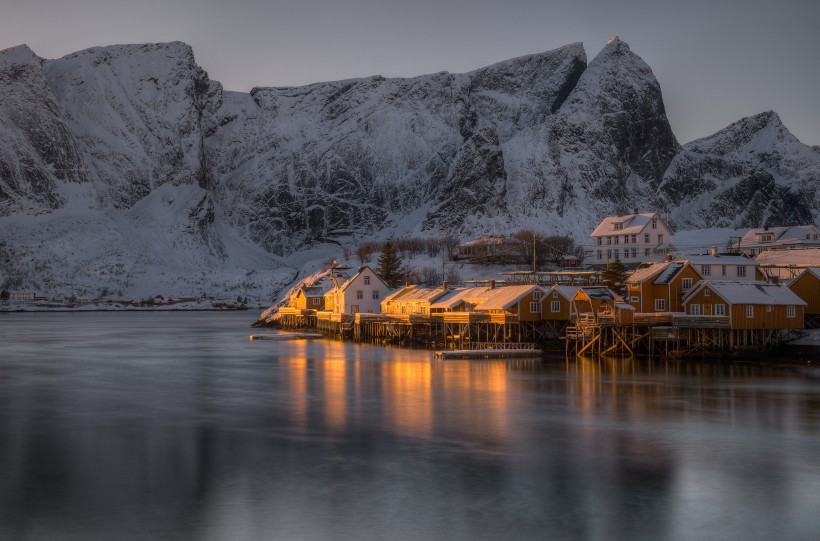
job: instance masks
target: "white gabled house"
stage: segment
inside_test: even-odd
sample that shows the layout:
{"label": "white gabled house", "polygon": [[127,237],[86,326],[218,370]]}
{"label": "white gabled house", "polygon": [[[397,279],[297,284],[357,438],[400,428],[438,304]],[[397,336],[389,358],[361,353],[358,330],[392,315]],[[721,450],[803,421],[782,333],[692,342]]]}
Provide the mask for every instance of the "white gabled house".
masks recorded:
{"label": "white gabled house", "polygon": [[655,261],[663,261],[668,254],[676,252],[671,242],[672,232],[662,218],[656,213],[638,213],[636,208],[632,214],[608,216],[597,226],[590,236],[590,244],[585,247],[585,264],[605,265],[617,260],[627,264]]}
{"label": "white gabled house", "polygon": [[353,314],[358,313],[381,313],[381,301],[390,294],[391,290],[385,282],[368,266],[359,267],[357,272],[343,283],[339,284],[337,279],[337,285],[325,295],[326,309],[335,313]]}

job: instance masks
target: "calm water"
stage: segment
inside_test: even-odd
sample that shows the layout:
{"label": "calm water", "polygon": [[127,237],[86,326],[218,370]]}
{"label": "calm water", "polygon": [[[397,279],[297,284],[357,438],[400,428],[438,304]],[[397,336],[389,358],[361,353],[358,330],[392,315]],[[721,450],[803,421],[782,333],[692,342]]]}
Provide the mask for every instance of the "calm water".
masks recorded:
{"label": "calm water", "polygon": [[0,314],[0,539],[406,540],[499,539],[646,540],[818,540],[820,534],[820,374],[789,369],[632,361],[437,361],[427,352],[317,341],[248,341],[253,313],[84,313],[76,314]]}

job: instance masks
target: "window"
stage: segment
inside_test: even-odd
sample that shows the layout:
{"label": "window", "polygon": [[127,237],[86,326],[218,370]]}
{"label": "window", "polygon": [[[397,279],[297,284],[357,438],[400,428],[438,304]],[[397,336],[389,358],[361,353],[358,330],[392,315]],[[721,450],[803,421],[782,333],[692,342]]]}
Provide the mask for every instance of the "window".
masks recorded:
{"label": "window", "polygon": [[614,226],[614,230],[622,230],[623,228],[623,223],[615,223]]}
{"label": "window", "polygon": [[374,300],[378,300],[380,296],[378,290],[374,290],[373,292],[372,290],[372,299]]}
{"label": "window", "polygon": [[749,318],[753,318],[754,316],[754,312],[753,305],[747,305],[746,308],[746,317]]}
{"label": "window", "polygon": [[371,277],[366,275],[366,276],[362,277],[364,278],[364,285],[370,285],[370,279]]}
{"label": "window", "polygon": [[539,290],[537,290],[533,292],[533,299],[537,301],[541,299],[541,291]]}
{"label": "window", "polygon": [[637,242],[637,235],[635,234],[634,233],[631,237],[631,242],[632,244],[636,244]]}
{"label": "window", "polygon": [[647,244],[650,242],[650,233],[649,235],[648,233],[644,235],[644,243]]}
{"label": "window", "polygon": [[312,300],[312,304],[316,306],[320,305],[321,303],[321,298],[315,297]]}
{"label": "window", "polygon": [[619,244],[619,238],[618,236],[614,236],[614,244],[617,245]]}
{"label": "window", "polygon": [[772,307],[771,305],[767,305],[766,308],[766,312],[768,313],[772,312]]}
{"label": "window", "polygon": [[725,316],[725,305],[723,304],[715,304],[714,307],[714,314],[717,316]]}
{"label": "window", "polygon": [[630,300],[632,304],[633,303],[637,303],[636,304],[640,302],[640,298],[637,296],[631,296]]}
{"label": "window", "polygon": [[620,249],[615,249],[614,252],[614,257],[616,260],[620,259],[619,250]]}
{"label": "window", "polygon": [[652,229],[657,229],[657,225],[658,221],[657,218],[653,218],[651,224]]}
{"label": "window", "polygon": [[613,250],[609,249],[607,251],[607,260],[611,260],[612,258],[612,251]]}
{"label": "window", "polygon": [[770,234],[765,234],[761,236],[761,241],[764,242],[772,242],[773,238],[773,235],[769,233]]}
{"label": "window", "polygon": [[558,293],[557,291],[553,291],[552,296],[553,298],[557,299],[558,297]]}
{"label": "window", "polygon": [[538,313],[542,310],[540,310],[540,306],[541,306],[539,302],[530,302],[530,312],[533,313]]}
{"label": "window", "polygon": [[363,290],[357,290],[356,294],[356,298],[359,299],[363,299]]}
{"label": "window", "polygon": [[602,250],[597,250],[597,259],[600,260],[602,259]]}
{"label": "window", "polygon": [[796,310],[795,306],[789,305],[791,306],[787,306],[787,310],[786,310],[788,318],[792,318],[796,317]]}
{"label": "window", "polygon": [[701,275],[705,277],[706,277],[711,275],[711,265],[701,265]]}
{"label": "window", "polygon": [[738,277],[745,277],[746,275],[746,267],[741,265],[739,265],[736,272]]}
{"label": "window", "polygon": [[684,290],[689,290],[692,286],[692,279],[690,278],[683,278],[682,281],[682,286]]}
{"label": "window", "polygon": [[658,311],[665,311],[665,299],[655,299],[655,310]]}
{"label": "window", "polygon": [[609,245],[613,244],[612,243],[612,238],[609,236],[607,236],[607,240],[606,244]]}
{"label": "window", "polygon": [[727,274],[727,266],[725,265],[721,265],[721,274],[722,276],[726,276]]}
{"label": "window", "polygon": [[633,258],[637,258],[637,249],[633,247],[631,250],[631,257]]}
{"label": "window", "polygon": [[597,239],[597,245],[602,245],[602,239],[603,238],[599,237]]}
{"label": "window", "polygon": [[644,253],[645,256],[650,256],[650,248],[645,248]]}
{"label": "window", "polygon": [[657,238],[658,240],[658,244],[663,244],[663,236],[662,234],[658,234]]}
{"label": "window", "polygon": [[704,296],[706,297],[710,296],[710,290],[708,289],[704,289]]}
{"label": "window", "polygon": [[694,315],[697,316],[701,315],[701,305],[699,304],[692,304],[689,306],[690,310],[690,315]]}
{"label": "window", "polygon": [[551,312],[556,313],[560,312],[561,308],[560,301],[552,301],[551,304]]}

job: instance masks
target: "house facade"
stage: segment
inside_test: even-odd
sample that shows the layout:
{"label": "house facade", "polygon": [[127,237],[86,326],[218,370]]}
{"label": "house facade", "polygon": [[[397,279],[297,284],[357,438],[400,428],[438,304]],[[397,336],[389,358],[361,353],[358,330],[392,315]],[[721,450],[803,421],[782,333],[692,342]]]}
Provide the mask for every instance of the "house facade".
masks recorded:
{"label": "house facade", "polygon": [[363,313],[380,313],[382,300],[390,294],[391,290],[383,280],[368,266],[363,266],[348,280],[330,290],[324,297],[326,311],[348,314]]}
{"label": "house facade", "polygon": [[541,287],[534,285],[521,285],[519,286],[505,286],[489,290],[481,302],[474,306],[473,310],[478,313],[485,313],[494,316],[502,317],[506,320],[538,322],[542,316],[542,302],[545,296],[545,292]]}
{"label": "house facade", "polygon": [[789,283],[787,287],[805,302],[808,304],[805,309],[806,319],[817,320],[820,316],[820,267],[805,268],[798,276]]}
{"label": "house facade", "polygon": [[581,286],[553,285],[545,294],[542,304],[542,319],[554,321],[569,321],[575,319],[575,313],[573,299]]}
{"label": "house facade", "polygon": [[605,265],[619,259],[623,264],[633,264],[649,261],[663,261],[669,253],[674,253],[675,249],[671,242],[672,232],[662,218],[656,213],[638,213],[636,208],[634,214],[607,216],[595,229],[590,236],[590,242],[585,248],[585,263],[596,265]]}
{"label": "house facade", "polygon": [[764,276],[761,271],[759,262],[744,255],[727,255],[717,253],[715,248],[710,255],[689,256],[687,260],[698,272],[704,280],[737,281],[756,281],[763,280]]}
{"label": "house facade", "polygon": [[683,306],[685,313],[691,316],[719,316],[728,317],[730,329],[798,329],[804,327],[804,314],[806,303],[784,285],[752,281],[739,282],[719,281],[702,281],[685,296]]}
{"label": "house facade", "polygon": [[625,301],[640,313],[682,312],[682,297],[695,286],[702,278],[694,266],[684,259],[659,263],[645,263],[635,270],[626,281],[627,297]]}

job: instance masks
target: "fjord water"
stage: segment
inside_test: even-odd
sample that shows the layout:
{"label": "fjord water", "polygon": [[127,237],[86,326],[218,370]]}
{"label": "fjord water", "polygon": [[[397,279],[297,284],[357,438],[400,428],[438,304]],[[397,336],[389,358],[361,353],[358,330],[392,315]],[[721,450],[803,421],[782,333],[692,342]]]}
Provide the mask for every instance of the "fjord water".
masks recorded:
{"label": "fjord water", "polygon": [[248,341],[249,326],[254,313],[0,313],[0,539],[407,540],[471,539],[676,540],[815,540],[820,528],[820,380],[812,370],[741,364],[575,360],[438,361],[428,352],[327,341]]}

